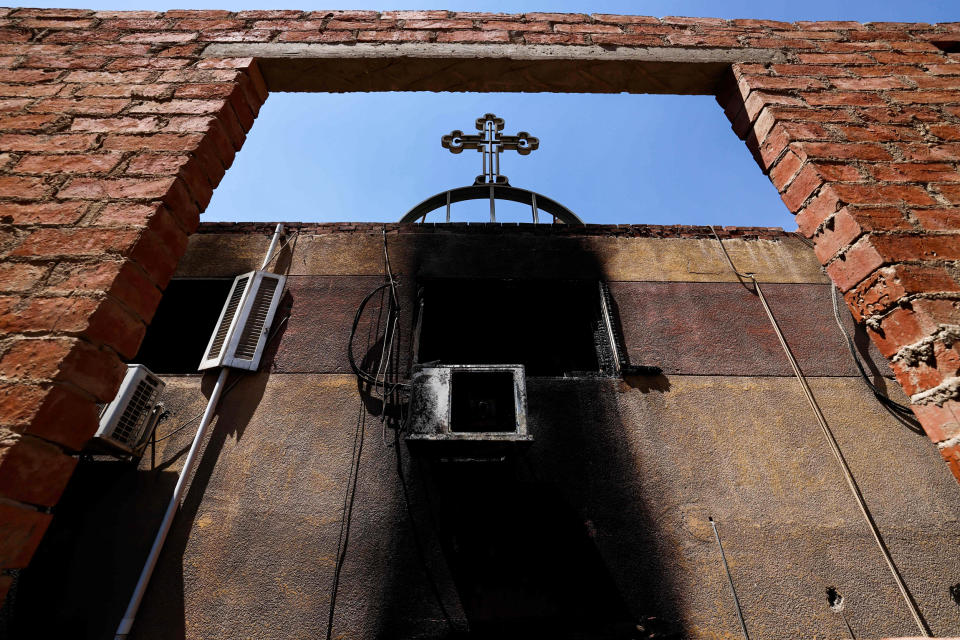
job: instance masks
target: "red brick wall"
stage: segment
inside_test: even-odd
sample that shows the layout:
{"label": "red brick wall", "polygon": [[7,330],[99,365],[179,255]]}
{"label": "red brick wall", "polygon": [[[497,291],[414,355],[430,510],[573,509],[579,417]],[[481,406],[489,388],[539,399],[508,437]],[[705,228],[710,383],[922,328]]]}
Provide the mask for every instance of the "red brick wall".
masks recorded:
{"label": "red brick wall", "polygon": [[856,315],[866,320],[881,351],[891,359],[900,382],[917,403],[916,412],[955,474],[960,477],[959,390],[960,289],[955,262],[960,259],[960,55],[947,53],[960,39],[960,25],[815,23],[568,14],[511,15],[443,12],[171,11],[167,13],[0,9],[0,333],[0,569],[26,566],[73,468],[76,454],[97,427],[95,403],[112,397],[123,373],[121,358],[132,357],[198,218],[266,98],[267,88],[255,60],[200,58],[209,43],[279,42],[356,43],[371,42],[556,44],[570,46],[765,49],[783,52],[783,64],[735,64],[717,98],[783,197]]}

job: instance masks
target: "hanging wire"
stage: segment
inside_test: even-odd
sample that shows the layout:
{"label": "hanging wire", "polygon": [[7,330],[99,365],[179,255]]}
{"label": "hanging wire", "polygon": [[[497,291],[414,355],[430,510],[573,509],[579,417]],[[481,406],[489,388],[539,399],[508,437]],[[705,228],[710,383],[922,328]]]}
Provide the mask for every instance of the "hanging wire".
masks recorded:
{"label": "hanging wire", "polygon": [[740,280],[749,279],[759,299],[808,402],[816,417],[825,438],[841,469],[848,486],[866,522],[886,564],[915,622],[923,637],[931,637],[931,633],[881,536],[879,529],[875,522],[856,481],[843,455],[838,443],[817,402],[766,300],[758,281],[753,274],[738,271],[728,253],[725,246],[712,225],[709,226],[733,272]]}
{"label": "hanging wire", "polygon": [[[905,418],[915,421],[914,415],[910,407],[894,401],[879,389],[870,378],[864,368],[858,355],[854,341],[847,331],[841,319],[836,287],[831,284],[831,301],[835,320],[845,339],[850,353],[863,381],[881,404]],[[920,428],[918,424],[914,430],[920,432]]]}

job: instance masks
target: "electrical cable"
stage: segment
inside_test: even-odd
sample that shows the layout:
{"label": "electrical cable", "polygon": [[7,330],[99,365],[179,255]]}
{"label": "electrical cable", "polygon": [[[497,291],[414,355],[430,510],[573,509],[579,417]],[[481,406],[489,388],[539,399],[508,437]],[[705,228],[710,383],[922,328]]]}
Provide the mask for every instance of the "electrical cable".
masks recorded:
{"label": "electrical cable", "polygon": [[299,236],[300,231],[301,230],[297,229],[278,247],[266,258],[261,269],[265,269],[267,265],[271,262],[273,258],[279,254],[290,242]]}
{"label": "electrical cable", "polygon": [[351,465],[342,509],[340,527],[328,615],[326,639],[331,640],[332,636],[337,594],[341,572],[347,551],[354,504],[364,437],[367,412],[365,406],[361,400],[354,436],[353,450],[351,456]]}
{"label": "electrical cable", "polygon": [[902,577],[899,572],[874,520],[865,500],[834,435],[821,410],[766,300],[758,281],[753,274],[738,272],[722,241],[711,224],[711,230],[719,245],[732,271],[741,281],[745,278],[750,280],[761,303],[808,402],[815,415],[827,442],[841,469],[847,484],[863,516],[897,586],[915,622],[923,637],[931,637],[931,633]]}
{"label": "electrical cable", "polygon": [[865,370],[857,353],[854,341],[847,331],[842,322],[839,309],[836,287],[831,284],[831,298],[835,320],[846,341],[850,353],[863,381],[881,404],[903,416],[914,420],[911,408],[895,401],[882,392],[873,382]]}

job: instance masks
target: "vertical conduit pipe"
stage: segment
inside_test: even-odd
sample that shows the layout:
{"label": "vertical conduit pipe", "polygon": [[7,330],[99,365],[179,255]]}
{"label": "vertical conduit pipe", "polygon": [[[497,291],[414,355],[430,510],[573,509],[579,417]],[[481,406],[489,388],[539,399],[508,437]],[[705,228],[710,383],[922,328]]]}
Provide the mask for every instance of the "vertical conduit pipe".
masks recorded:
{"label": "vertical conduit pipe", "polygon": [[[115,640],[125,640],[132,627],[138,610],[179,507],[181,498],[188,479],[199,456],[199,446],[212,420],[230,370],[224,366],[220,371],[197,430],[160,526],[123,617],[116,631]],[[272,258],[283,230],[282,224],[277,224],[272,238],[260,270],[264,270]]]}

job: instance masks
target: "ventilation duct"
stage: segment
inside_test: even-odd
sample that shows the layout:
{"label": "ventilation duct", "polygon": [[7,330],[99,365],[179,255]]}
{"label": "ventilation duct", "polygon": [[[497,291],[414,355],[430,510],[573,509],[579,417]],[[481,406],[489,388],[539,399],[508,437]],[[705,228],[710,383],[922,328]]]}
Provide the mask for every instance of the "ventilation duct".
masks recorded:
{"label": "ventilation duct", "polygon": [[264,271],[254,271],[236,277],[200,364],[199,370],[221,367],[227,367],[257,371],[266,340],[266,334],[272,322],[284,287],[285,277]]}
{"label": "ventilation duct", "polygon": [[99,429],[95,435],[96,438],[132,454],[139,446],[158,415],[158,398],[165,386],[164,382],[142,365],[132,364],[127,366],[127,371],[116,397],[101,410]]}

